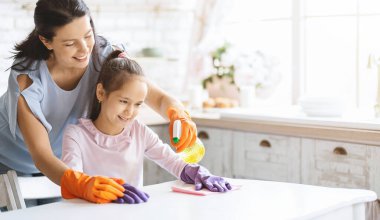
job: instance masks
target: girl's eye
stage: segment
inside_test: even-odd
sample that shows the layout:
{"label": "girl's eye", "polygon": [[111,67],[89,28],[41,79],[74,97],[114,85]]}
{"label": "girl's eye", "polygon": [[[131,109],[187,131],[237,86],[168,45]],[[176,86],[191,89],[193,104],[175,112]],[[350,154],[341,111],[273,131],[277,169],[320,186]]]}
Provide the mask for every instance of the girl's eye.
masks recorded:
{"label": "girl's eye", "polygon": [[125,100],[120,100],[121,103],[126,104],[129,102]]}
{"label": "girl's eye", "polygon": [[136,106],[139,107],[143,104],[141,103],[137,103]]}
{"label": "girl's eye", "polygon": [[92,37],[92,35],[89,35],[85,36],[86,39],[88,39]]}
{"label": "girl's eye", "polygon": [[69,47],[74,45],[74,43],[68,43],[70,44],[65,44],[66,47]]}

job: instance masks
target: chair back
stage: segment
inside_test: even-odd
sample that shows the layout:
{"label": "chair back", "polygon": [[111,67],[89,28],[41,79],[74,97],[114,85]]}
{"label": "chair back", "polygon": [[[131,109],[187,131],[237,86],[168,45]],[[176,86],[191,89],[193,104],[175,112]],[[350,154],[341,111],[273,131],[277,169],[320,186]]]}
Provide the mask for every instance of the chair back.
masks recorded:
{"label": "chair back", "polygon": [[17,206],[15,200],[13,191],[7,174],[0,174],[0,208],[4,207],[8,207],[7,208],[8,211],[17,209]]}
{"label": "chair back", "polygon": [[21,177],[23,176],[18,177],[16,172],[13,170],[9,170],[7,174],[13,193],[17,208],[20,209],[26,208],[25,200],[46,199],[51,198],[57,198],[61,197],[61,191],[59,186],[54,183],[45,176],[33,177]]}

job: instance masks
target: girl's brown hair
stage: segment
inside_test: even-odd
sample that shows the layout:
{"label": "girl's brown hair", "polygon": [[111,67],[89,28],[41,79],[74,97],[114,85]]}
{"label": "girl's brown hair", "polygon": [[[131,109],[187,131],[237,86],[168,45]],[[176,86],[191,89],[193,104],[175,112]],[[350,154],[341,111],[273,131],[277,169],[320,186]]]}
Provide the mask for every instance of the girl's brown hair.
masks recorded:
{"label": "girl's brown hair", "polygon": [[[125,82],[133,76],[144,76],[142,69],[139,64],[135,61],[124,56],[125,52],[119,50],[115,50],[108,56],[102,65],[97,83],[101,83],[107,95],[114,91],[118,90],[123,86]],[[95,92],[94,98],[92,104],[90,114],[90,119],[95,120],[98,116],[100,112],[100,103],[99,103]]]}

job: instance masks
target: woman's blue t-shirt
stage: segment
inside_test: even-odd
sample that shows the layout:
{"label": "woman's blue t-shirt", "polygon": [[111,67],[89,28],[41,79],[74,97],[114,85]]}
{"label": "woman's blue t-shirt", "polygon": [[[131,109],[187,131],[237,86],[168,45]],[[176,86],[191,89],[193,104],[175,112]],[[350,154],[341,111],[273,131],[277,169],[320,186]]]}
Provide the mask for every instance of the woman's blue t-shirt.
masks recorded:
{"label": "woman's blue t-shirt", "polygon": [[[67,91],[60,88],[53,80],[50,74],[45,61],[41,60],[35,61],[28,72],[19,72],[12,69],[9,77],[7,90],[0,98],[0,163],[18,171],[24,173],[36,173],[40,172],[35,166],[33,161],[25,144],[17,123],[17,102],[20,94],[24,97],[30,109],[35,116],[45,127],[48,132],[50,142],[54,155],[60,158],[61,154],[62,135],[66,125],[76,123],[78,118],[86,117],[89,104],[93,98],[94,92],[100,69],[100,65],[96,66],[91,58],[89,64],[84,74],[77,85],[73,90]],[[29,87],[20,92],[17,81],[17,76],[21,74],[27,74],[33,82]],[[112,50],[111,44],[107,41],[104,47],[98,48],[99,58],[101,64]]]}

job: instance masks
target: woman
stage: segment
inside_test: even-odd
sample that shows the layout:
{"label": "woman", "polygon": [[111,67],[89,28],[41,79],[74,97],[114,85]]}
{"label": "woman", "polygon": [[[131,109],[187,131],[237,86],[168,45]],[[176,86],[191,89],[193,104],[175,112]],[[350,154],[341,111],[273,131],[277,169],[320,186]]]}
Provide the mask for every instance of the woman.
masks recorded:
{"label": "woman", "polygon": [[[89,102],[94,93],[101,64],[106,56],[113,51],[112,45],[106,40],[96,35],[94,25],[88,8],[82,0],[39,0],[36,4],[34,15],[35,28],[24,41],[15,46],[16,53],[9,78],[8,90],[0,99],[0,172],[5,172],[10,169],[14,169],[22,174],[33,174],[41,172],[54,182],[61,185],[62,194],[64,198],[81,198],[94,202],[109,202],[123,195],[122,180],[103,177],[93,177],[70,169],[60,160],[61,152],[62,133],[66,125],[76,123],[78,118],[87,116],[87,110]],[[174,145],[178,149],[182,146],[188,146],[195,142],[196,136],[196,128],[182,105],[150,82],[148,88],[147,104],[163,116],[170,119],[170,129],[175,119],[180,119],[183,124],[181,142]]]}

